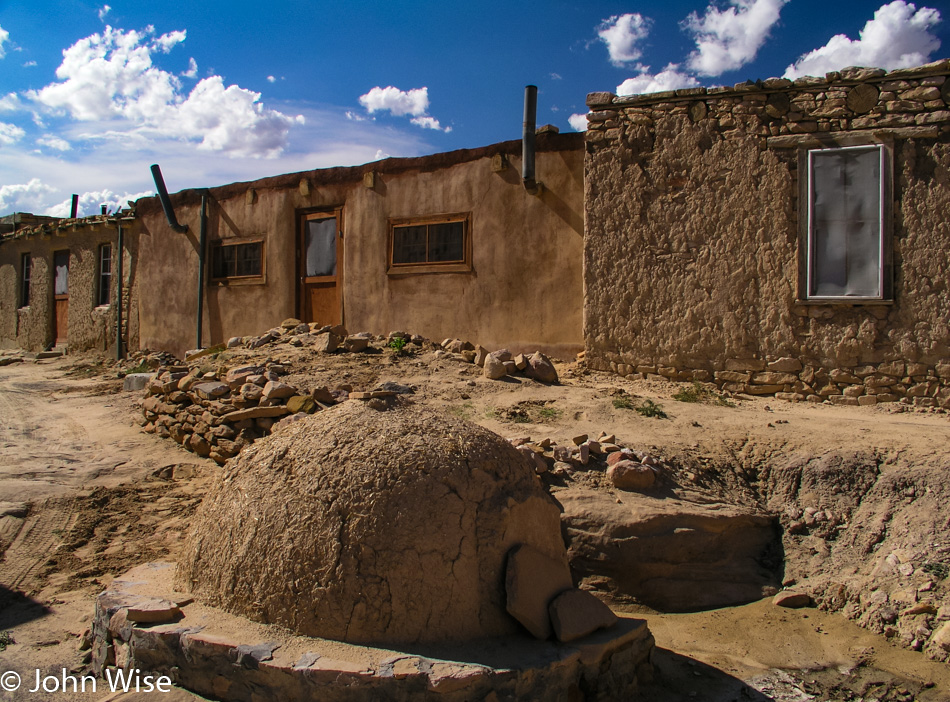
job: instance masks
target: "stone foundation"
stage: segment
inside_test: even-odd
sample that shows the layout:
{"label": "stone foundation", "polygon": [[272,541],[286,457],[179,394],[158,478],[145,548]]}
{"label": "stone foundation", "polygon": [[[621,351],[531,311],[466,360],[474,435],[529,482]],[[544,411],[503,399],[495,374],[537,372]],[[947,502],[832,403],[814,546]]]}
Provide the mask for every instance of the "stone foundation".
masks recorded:
{"label": "stone foundation", "polygon": [[652,678],[653,637],[644,621],[623,616],[615,626],[569,644],[536,641],[524,635],[481,641],[450,647],[415,647],[407,652],[349,645],[334,641],[296,636],[191,602],[189,597],[172,591],[173,563],[152,563],[137,567],[117,580],[98,597],[92,631],[93,669],[100,676],[109,668],[168,676],[174,683],[193,692],[225,701],[254,702],[277,699],[286,702],[356,700],[438,700],[448,702],[468,700],[606,700],[634,698],[639,685]]}
{"label": "stone foundation", "polygon": [[588,360],[587,365],[597,370],[609,371],[630,379],[660,377],[675,381],[692,381],[714,383],[722,392],[762,396],[772,396],[789,401],[830,402],[840,405],[862,406],[893,402],[902,402],[917,406],[950,408],[950,363],[929,364],[897,361],[843,368],[826,368],[814,363],[805,364],[794,358],[781,358],[771,362],[755,359],[738,359],[726,361],[724,370],[699,369],[625,362],[625,358],[618,356],[622,361]]}

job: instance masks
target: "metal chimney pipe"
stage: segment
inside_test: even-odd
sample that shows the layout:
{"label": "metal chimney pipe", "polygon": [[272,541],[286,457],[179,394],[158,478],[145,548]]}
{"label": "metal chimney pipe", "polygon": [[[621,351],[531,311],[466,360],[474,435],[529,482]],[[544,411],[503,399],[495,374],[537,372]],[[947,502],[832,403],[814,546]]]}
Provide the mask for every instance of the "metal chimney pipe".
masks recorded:
{"label": "metal chimney pipe", "polygon": [[78,212],[78,206],[79,198],[78,194],[73,194],[72,197],[70,218],[74,219],[77,218]]}
{"label": "metal chimney pipe", "polygon": [[523,136],[522,171],[523,182],[525,189],[530,193],[537,192],[537,184],[535,180],[535,150],[536,126],[537,87],[533,85],[525,86],[524,107]]}
{"label": "metal chimney pipe", "polygon": [[167,220],[173,231],[180,233],[188,232],[188,228],[178,223],[175,213],[170,201],[163,177],[158,163],[151,166],[151,171],[162,206]]}
{"label": "metal chimney pipe", "polygon": [[107,210],[108,206],[105,204],[101,204],[100,208],[101,210],[101,215],[107,215]]}
{"label": "metal chimney pipe", "polygon": [[197,317],[196,348],[200,349],[204,348],[202,342],[203,316],[206,259],[207,241],[207,219],[208,195],[204,192],[201,199],[200,221],[198,278],[197,305]]}

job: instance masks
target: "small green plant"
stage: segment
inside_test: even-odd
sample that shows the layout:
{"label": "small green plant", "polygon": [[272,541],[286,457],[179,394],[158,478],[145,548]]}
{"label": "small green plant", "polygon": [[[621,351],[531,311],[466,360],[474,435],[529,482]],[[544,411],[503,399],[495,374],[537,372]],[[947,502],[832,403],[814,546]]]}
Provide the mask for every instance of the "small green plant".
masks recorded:
{"label": "small green plant", "polygon": [[463,404],[449,407],[449,412],[462,419],[469,420],[474,416],[474,406],[472,402],[466,402]]}
{"label": "small green plant", "polygon": [[407,340],[403,337],[396,337],[388,342],[388,347],[393,350],[396,355],[403,355],[407,353],[406,348]]}
{"label": "small green plant", "polygon": [[922,570],[941,580],[946,578],[950,573],[950,566],[944,563],[934,561],[930,561],[922,564]]}
{"label": "small green plant", "polygon": [[678,392],[673,395],[673,399],[680,402],[692,403],[703,402],[726,407],[735,407],[734,403],[720,393],[716,393],[704,386],[698,381],[693,381],[691,386],[681,388]]}
{"label": "small green plant", "polygon": [[0,651],[4,651],[8,645],[16,643],[10,631],[4,631],[0,633]]}
{"label": "small green plant", "polygon": [[555,420],[559,418],[562,414],[561,410],[555,407],[541,407],[538,411],[539,417],[543,420]]}
{"label": "small green plant", "polygon": [[736,407],[735,403],[723,395],[717,393],[713,402],[716,406],[731,407]]}
{"label": "small green plant", "polygon": [[640,407],[635,408],[638,413],[642,416],[662,419],[668,417],[660,405],[655,403],[651,399],[646,399]]}
{"label": "small green plant", "polygon": [[683,387],[678,392],[673,395],[673,399],[680,402],[691,403],[700,402],[708,392],[699,382],[693,381],[692,387]]}
{"label": "small green plant", "polygon": [[612,403],[614,408],[618,409],[622,409],[631,410],[636,409],[636,406],[630,398],[626,396],[622,396],[613,398]]}
{"label": "small green plant", "polygon": [[150,372],[152,370],[149,366],[147,362],[144,360],[137,365],[131,368],[126,372],[127,374],[146,373]]}

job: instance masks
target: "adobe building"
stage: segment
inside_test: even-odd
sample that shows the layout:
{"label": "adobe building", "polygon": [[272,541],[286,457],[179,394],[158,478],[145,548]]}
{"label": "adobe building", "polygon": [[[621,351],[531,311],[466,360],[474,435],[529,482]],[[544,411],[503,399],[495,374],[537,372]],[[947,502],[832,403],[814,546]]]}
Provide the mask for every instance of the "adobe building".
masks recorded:
{"label": "adobe building", "polygon": [[18,213],[0,218],[0,348],[20,347],[34,352],[56,347],[74,352],[95,351],[115,354],[118,341],[116,326],[121,326],[121,342],[124,348],[138,348],[138,323],[136,285],[136,263],[137,249],[134,213],[124,210],[114,215],[67,219]]}
{"label": "adobe building", "polygon": [[858,67],[800,80],[773,79],[721,88],[696,88],[628,97],[590,93],[585,171],[584,336],[588,364],[625,375],[658,374],[672,379],[710,381],[729,391],[859,405],[909,398],[925,406],[950,404],[950,59],[920,67],[891,71]]}
{"label": "adobe building", "polygon": [[[290,317],[380,334],[401,330],[435,339],[459,336],[490,346],[571,355],[582,349],[583,136],[541,127],[536,140],[536,172],[540,185],[533,194],[522,184],[522,141],[413,158],[392,158],[355,167],[327,168],[201,190],[187,190],[170,196],[179,227],[168,222],[158,197],[141,199],[119,217],[25,220],[0,237],[0,347],[115,351],[118,287],[108,270],[118,251],[117,226],[124,223],[122,298],[123,343],[130,349],[168,350],[180,357],[198,345],[199,296],[201,300],[201,346],[208,347],[234,336],[257,335]],[[205,204],[205,256],[200,256],[202,199]]]}
{"label": "adobe building", "polygon": [[197,345],[196,331],[202,196],[206,204],[206,260],[204,264],[202,346],[211,346],[234,336],[256,335],[290,317],[380,334],[401,330],[435,339],[458,336],[493,348],[540,349],[555,355],[572,355],[583,347],[582,327],[583,189],[583,134],[557,134],[541,129],[536,141],[536,172],[542,187],[533,195],[521,184],[521,140],[415,158],[392,158],[359,166],[322,169],[172,195],[171,202],[183,232],[173,231],[157,197],[138,200],[141,347],[183,353]]}

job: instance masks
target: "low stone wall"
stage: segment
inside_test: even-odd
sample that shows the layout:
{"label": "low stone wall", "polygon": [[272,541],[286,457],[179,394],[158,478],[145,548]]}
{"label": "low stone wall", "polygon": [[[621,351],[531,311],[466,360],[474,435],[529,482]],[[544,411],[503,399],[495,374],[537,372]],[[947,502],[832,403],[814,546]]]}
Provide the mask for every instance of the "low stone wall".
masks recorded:
{"label": "low stone wall", "polygon": [[788,401],[828,402],[841,405],[863,406],[881,403],[898,402],[923,407],[937,407],[950,409],[950,363],[940,363],[932,366],[922,363],[897,361],[844,368],[828,368],[787,357],[770,362],[754,359],[726,360],[725,370],[711,372],[705,369],[687,369],[670,366],[642,365],[635,366],[621,362],[611,361],[588,362],[594,369],[614,372],[632,380],[656,376],[676,381],[695,381],[715,384],[720,391],[753,395],[772,395]]}
{"label": "low stone wall", "polygon": [[150,563],[136,568],[116,580],[98,598],[91,629],[84,642],[92,649],[92,668],[97,675],[116,677],[116,670],[139,679],[161,677],[198,694],[229,702],[255,702],[269,698],[285,702],[374,700],[462,702],[468,700],[634,699],[640,684],[651,681],[654,640],[644,620],[622,616],[616,625],[569,644],[537,641],[527,636],[488,639],[454,647],[431,647],[410,652],[344,644],[322,639],[287,635],[284,631],[258,624],[197,603],[171,588],[172,563]]}
{"label": "low stone wall", "polygon": [[[606,93],[590,93],[585,168],[585,352],[590,367],[622,374],[656,374],[673,379],[711,382],[728,391],[855,404],[905,400],[916,404],[945,406],[950,394],[950,325],[947,320],[950,233],[946,219],[950,196],[950,59],[925,66],[891,71],[873,68],[853,68],[793,81],[777,78],[716,88],[694,88],[627,97]],[[806,177],[801,160],[808,149],[885,143],[892,167],[889,233],[891,256],[884,255],[885,279],[893,279],[893,293],[880,300],[813,300],[804,296],[801,182]]]}

